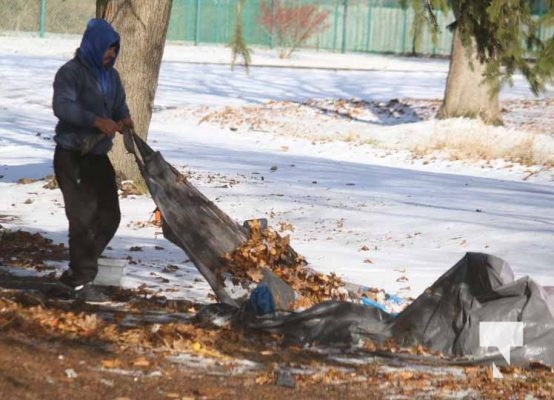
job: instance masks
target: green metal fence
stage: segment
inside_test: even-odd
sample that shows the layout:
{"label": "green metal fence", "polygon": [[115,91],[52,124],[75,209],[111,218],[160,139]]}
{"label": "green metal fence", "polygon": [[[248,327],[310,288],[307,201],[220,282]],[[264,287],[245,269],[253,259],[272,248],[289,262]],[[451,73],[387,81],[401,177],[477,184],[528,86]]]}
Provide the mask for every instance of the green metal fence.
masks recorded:
{"label": "green metal fence", "polygon": [[[415,50],[411,30],[414,18],[414,11],[400,8],[397,0],[288,0],[304,5],[312,4],[329,12],[326,23],[326,29],[305,43],[304,47],[336,51],[390,53],[411,53]],[[0,34],[27,33],[38,34],[42,36],[54,34],[81,34],[88,19],[95,15],[95,0],[0,0]],[[233,33],[236,17],[236,5],[238,0],[173,0],[172,10],[168,32],[168,40],[199,44],[225,44],[229,42]],[[270,6],[272,0],[247,0],[243,15],[243,24],[245,37],[249,46],[273,46],[274,40],[260,23],[260,1],[266,1]],[[437,17],[441,32],[437,43],[433,45],[429,33],[425,34],[418,50],[421,54],[449,55],[453,35],[445,28],[452,20],[451,16],[438,13]],[[541,30],[541,37],[545,38],[554,36],[554,28]]]}
{"label": "green metal fence", "polygon": [[[329,11],[325,30],[305,43],[304,47],[341,51],[401,53],[413,52],[411,29],[415,13],[410,9],[401,9],[396,0],[294,0],[298,4],[305,5],[316,4],[320,10]],[[228,43],[232,35],[236,16],[236,4],[238,0],[173,0],[172,14],[168,34],[168,40],[177,40],[196,43]],[[271,0],[248,0],[244,12],[244,33],[248,44],[271,47],[274,42],[268,31],[259,23],[260,15],[260,2],[264,1],[271,6]],[[452,19],[439,13],[437,17],[443,28],[436,47],[428,34],[424,36],[420,51],[426,54],[449,54],[452,40],[451,34],[445,27]]]}
{"label": "green metal fence", "polygon": [[43,36],[50,33],[63,34],[81,34],[89,18],[94,17],[95,13],[95,0],[0,0],[0,34],[4,35],[18,33],[37,33]]}

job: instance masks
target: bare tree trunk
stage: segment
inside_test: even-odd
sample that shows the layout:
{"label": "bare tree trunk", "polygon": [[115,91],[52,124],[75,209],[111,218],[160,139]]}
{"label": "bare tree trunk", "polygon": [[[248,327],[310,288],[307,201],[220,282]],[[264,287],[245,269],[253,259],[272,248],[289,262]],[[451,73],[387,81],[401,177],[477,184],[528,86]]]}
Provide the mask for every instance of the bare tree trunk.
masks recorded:
{"label": "bare tree trunk", "polygon": [[[121,47],[116,66],[121,76],[126,92],[128,105],[135,124],[135,131],[142,139],[146,141],[153,108],[155,93],[157,88],[159,73],[170,15],[172,0],[97,0],[97,15],[104,18],[114,26],[121,36]],[[142,191],[146,191],[146,187],[133,157],[126,152],[123,143],[122,137],[118,136],[115,141],[114,147],[110,154],[110,158],[120,178],[134,181],[135,185]]]}
{"label": "bare tree trunk", "polygon": [[473,49],[469,58],[467,50],[463,45],[457,29],[454,35],[450,65],[443,102],[437,116],[439,118],[465,117],[472,118],[481,118],[486,124],[502,124],[499,105],[498,91],[492,90],[491,85],[483,82],[485,66],[477,59],[475,49]]}

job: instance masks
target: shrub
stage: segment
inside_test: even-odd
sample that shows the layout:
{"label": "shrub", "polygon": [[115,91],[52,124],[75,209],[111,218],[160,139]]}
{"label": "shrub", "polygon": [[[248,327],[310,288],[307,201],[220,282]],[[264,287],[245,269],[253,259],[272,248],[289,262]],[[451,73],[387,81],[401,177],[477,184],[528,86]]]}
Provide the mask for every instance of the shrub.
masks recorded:
{"label": "shrub", "polygon": [[276,39],[278,50],[279,58],[287,58],[303,43],[311,37],[327,29],[329,25],[325,23],[330,11],[320,11],[316,5],[299,5],[297,0],[266,0],[260,2],[260,22],[267,30],[272,37]]}

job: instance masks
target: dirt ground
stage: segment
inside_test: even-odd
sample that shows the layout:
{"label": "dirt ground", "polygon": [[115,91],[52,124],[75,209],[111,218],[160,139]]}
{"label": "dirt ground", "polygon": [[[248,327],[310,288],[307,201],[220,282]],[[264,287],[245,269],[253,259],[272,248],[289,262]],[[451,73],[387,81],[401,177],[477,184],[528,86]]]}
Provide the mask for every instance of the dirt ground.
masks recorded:
{"label": "dirt ground", "polygon": [[[325,398],[371,398],[372,388],[366,383],[345,383],[333,385],[309,385],[292,389],[271,384],[256,384],[256,374],[244,374],[229,376],[216,376],[207,371],[196,371],[164,360],[163,355],[152,353],[146,356],[140,356],[150,365],[141,367],[132,367],[138,354],[134,351],[114,352],[97,343],[81,343],[77,341],[59,341],[46,338],[35,338],[19,333],[3,333],[0,337],[0,394],[3,399],[108,399],[234,399],[238,398],[267,399],[300,398],[306,399]],[[102,369],[102,362],[108,357],[117,357],[123,365],[131,365],[130,369],[122,370]]]}

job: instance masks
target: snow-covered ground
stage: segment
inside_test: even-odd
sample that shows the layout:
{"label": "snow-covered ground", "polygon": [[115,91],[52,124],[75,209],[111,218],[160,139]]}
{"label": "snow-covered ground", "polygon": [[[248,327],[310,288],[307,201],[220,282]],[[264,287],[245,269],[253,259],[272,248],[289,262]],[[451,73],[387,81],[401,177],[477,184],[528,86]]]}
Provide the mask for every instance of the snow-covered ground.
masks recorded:
{"label": "snow-covered ground", "polygon": [[[166,46],[148,142],[179,170],[191,174],[190,179],[203,193],[237,221],[264,216],[275,230],[290,235],[293,248],[306,257],[312,267],[322,272],[335,272],[346,280],[406,296],[416,296],[469,251],[493,253],[509,262],[518,276],[529,275],[544,285],[554,285],[554,176],[551,169],[505,161],[453,160],[434,153],[414,156],[413,148],[427,145],[441,135],[494,138],[496,147],[533,134],[540,158],[547,161],[554,155],[554,137],[549,132],[551,109],[538,112],[534,121],[544,128],[537,133],[525,129],[530,124],[491,128],[463,119],[439,121],[414,115],[416,107],[442,99],[449,61],[355,54],[347,55],[305,51],[296,53],[291,60],[279,60],[273,51],[255,49],[249,75],[240,66],[230,71],[230,50],[223,47],[195,47],[173,44]],[[53,138],[56,120],[51,111],[53,75],[78,46],[79,38],[56,38],[0,37],[0,222],[5,228],[38,231],[58,242],[66,242],[67,227],[60,190],[43,189],[44,181],[27,184],[16,183],[22,178],[43,178],[52,173]],[[205,302],[210,289],[182,251],[164,239],[158,229],[147,223],[155,206],[148,196],[131,196],[121,199],[123,220],[107,255],[115,257],[132,257],[137,263],[129,265],[124,282],[129,288],[144,284],[167,295]],[[516,77],[513,87],[502,90],[502,101],[533,99],[522,78]],[[554,91],[550,90],[543,97],[551,108]],[[523,109],[512,115],[514,121],[529,110]],[[392,98],[404,103],[399,109]]]}

